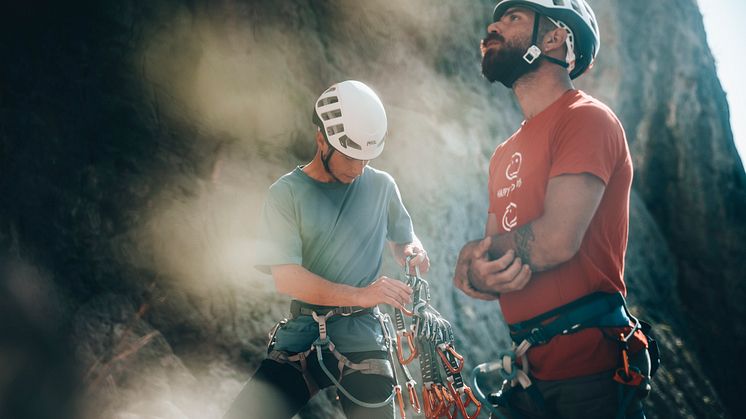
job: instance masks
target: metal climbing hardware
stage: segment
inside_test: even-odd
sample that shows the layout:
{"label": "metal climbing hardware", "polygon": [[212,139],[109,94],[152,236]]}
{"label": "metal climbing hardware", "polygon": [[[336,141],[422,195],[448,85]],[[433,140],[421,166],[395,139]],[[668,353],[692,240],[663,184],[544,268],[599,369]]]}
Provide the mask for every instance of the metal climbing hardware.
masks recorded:
{"label": "metal climbing hardware", "polygon": [[[404,313],[398,307],[394,312],[396,328],[396,334],[397,354],[400,364],[406,365],[412,362],[417,357],[417,352],[414,340],[414,332],[411,330],[407,330],[404,318]],[[407,348],[408,346],[409,355],[405,356],[403,345],[406,340]]]}
{"label": "metal climbing hardware", "polygon": [[[481,411],[481,404],[464,381],[461,375],[464,365],[464,358],[456,350],[452,325],[430,304],[430,292],[429,283],[420,276],[419,268],[415,267],[413,274],[408,267],[415,255],[406,258],[404,273],[404,282],[412,288],[412,308],[394,309],[396,331],[393,335],[397,341],[395,346],[400,368],[405,371],[410,397],[410,404],[417,413],[423,412],[427,419],[449,418],[475,419]],[[423,380],[421,405],[417,395],[414,381],[410,376],[406,366],[413,362],[416,357],[419,361]],[[399,408],[403,419],[405,410],[403,398],[398,396]],[[406,316],[412,318],[408,326]]]}
{"label": "metal climbing hardware", "polygon": [[[464,367],[464,357],[456,351],[453,328],[430,303],[431,299],[429,285],[421,276],[418,268],[412,273],[408,267],[415,255],[407,257],[404,270],[404,282],[413,289],[411,308],[395,309],[393,323],[389,314],[381,313],[378,308],[319,306],[296,300],[291,301],[291,317],[310,316],[318,324],[319,336],[307,351],[291,355],[270,349],[269,357],[279,362],[291,364],[302,373],[311,395],[318,391],[318,387],[307,369],[307,359],[314,351],[322,371],[344,396],[357,405],[368,408],[380,408],[395,400],[402,419],[406,419],[407,399],[414,413],[424,412],[426,419],[476,419],[481,411],[481,404],[464,381],[461,373]],[[355,316],[372,314],[379,320],[388,352],[389,360],[371,359],[353,363],[338,351],[327,333],[327,323],[333,316]],[[354,372],[383,375],[393,378],[394,385],[391,394],[383,401],[367,402],[355,398],[341,383],[343,377]],[[415,381],[408,367],[415,359],[419,360],[423,382],[420,402]],[[325,350],[329,352],[338,360],[339,376],[335,377],[327,368],[323,359]],[[277,325],[271,333],[270,341],[274,342],[274,335],[283,324]],[[405,379],[400,381],[400,370]]]}
{"label": "metal climbing hardware", "polygon": [[287,319],[283,319],[276,323],[270,331],[268,335],[269,338],[267,348],[267,353],[269,353],[273,350],[276,343],[276,336],[278,331],[287,324],[288,320]]}
{"label": "metal climbing hardware", "polygon": [[[543,405],[544,399],[531,381],[527,352],[532,347],[545,344],[558,335],[570,334],[585,328],[595,327],[604,328],[631,328],[627,335],[622,334],[611,338],[621,345],[621,366],[615,371],[613,379],[622,385],[618,418],[622,418],[628,405],[636,394],[650,391],[650,379],[660,363],[659,354],[655,340],[650,333],[650,326],[631,315],[621,293],[602,293],[598,292],[587,296],[523,322],[509,325],[513,344],[512,349],[499,354],[497,361],[480,364],[472,371],[474,394],[498,418],[504,418],[483,393],[479,385],[479,379],[496,372],[503,381],[502,389],[496,393],[490,394],[490,399],[503,407],[509,407],[505,402],[509,393],[519,386],[525,390],[537,405]],[[649,367],[645,372],[631,364],[627,343],[637,330],[642,330],[648,340],[648,346],[646,354],[650,353]],[[520,360],[520,365],[515,361]]]}

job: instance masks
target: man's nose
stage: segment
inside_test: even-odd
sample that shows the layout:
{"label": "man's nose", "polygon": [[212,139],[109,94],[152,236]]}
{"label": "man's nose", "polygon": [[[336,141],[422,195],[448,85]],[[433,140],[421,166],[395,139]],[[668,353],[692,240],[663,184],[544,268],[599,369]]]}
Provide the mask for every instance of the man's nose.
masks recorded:
{"label": "man's nose", "polygon": [[492,23],[487,26],[487,32],[490,33],[494,33],[501,34],[500,21],[497,21]]}

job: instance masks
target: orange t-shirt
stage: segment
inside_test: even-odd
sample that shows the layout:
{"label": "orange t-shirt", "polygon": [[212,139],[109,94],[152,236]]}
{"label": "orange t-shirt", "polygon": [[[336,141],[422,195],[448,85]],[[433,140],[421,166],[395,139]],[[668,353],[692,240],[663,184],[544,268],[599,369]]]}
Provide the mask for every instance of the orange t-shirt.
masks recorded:
{"label": "orange t-shirt", "polygon": [[[489,192],[489,212],[497,216],[498,234],[509,232],[539,218],[543,214],[545,193],[549,179],[558,175],[588,173],[600,178],[605,184],[604,195],[583,239],[579,250],[573,258],[554,269],[534,274],[524,290],[503,294],[499,299],[506,321],[510,324],[524,321],[597,291],[626,293],[623,275],[628,232],[629,199],[633,169],[624,130],[614,113],[602,103],[581,91],[571,89],[543,111],[524,123],[509,139],[497,147],[490,161]],[[547,344],[532,348],[529,352],[529,360],[534,377],[545,380],[564,379],[596,373],[614,368],[619,363],[619,346],[605,337],[599,329],[591,328],[569,335],[557,336]]]}

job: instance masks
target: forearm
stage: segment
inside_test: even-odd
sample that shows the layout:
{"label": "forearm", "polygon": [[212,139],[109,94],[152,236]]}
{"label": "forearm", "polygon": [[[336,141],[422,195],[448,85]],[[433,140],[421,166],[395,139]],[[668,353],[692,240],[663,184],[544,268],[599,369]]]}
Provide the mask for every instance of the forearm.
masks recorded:
{"label": "forearm", "polygon": [[358,296],[361,288],[332,282],[311,272],[299,265],[281,265],[272,267],[272,274],[278,292],[311,304],[331,306],[353,306],[358,305]]}
{"label": "forearm", "polygon": [[516,257],[520,258],[523,264],[528,264],[532,272],[540,272],[552,269],[572,258],[577,251],[576,246],[559,237],[541,218],[508,233],[492,235],[492,243],[489,250],[490,259],[497,259],[511,249],[515,251]]}
{"label": "forearm", "polygon": [[487,292],[513,292],[523,289],[533,274],[555,268],[573,258],[579,250],[587,229],[604,194],[605,183],[590,173],[561,175],[551,178],[548,183],[543,213],[540,217],[512,231],[502,234],[496,234],[501,228],[496,214],[489,213],[485,229],[485,240],[466,246],[472,251],[461,252],[458,264],[460,271],[453,279],[464,289],[472,285],[475,289]]}

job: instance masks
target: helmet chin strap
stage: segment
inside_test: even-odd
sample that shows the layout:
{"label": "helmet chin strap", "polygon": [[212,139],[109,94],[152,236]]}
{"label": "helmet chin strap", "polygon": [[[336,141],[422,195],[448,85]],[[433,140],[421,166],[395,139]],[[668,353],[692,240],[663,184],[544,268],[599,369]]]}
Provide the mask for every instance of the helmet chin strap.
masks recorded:
{"label": "helmet chin strap", "polygon": [[331,145],[326,137],[325,138],[326,142],[329,148],[329,151],[325,157],[322,151],[321,154],[321,160],[324,168],[327,173],[337,182],[342,183],[332,172],[329,166],[329,162],[335,150]]}
{"label": "helmet chin strap", "polygon": [[560,66],[566,69],[569,68],[569,64],[566,62],[547,55],[542,53],[541,49],[537,44],[539,27],[541,15],[537,12],[534,12],[535,14],[534,22],[531,41],[531,46],[526,51],[523,57],[525,64],[516,67],[512,76],[508,87],[512,87],[516,80],[525,74],[528,66],[534,63],[537,59],[542,58],[552,63]]}
{"label": "helmet chin strap", "polygon": [[558,65],[566,69],[570,66],[568,63],[550,56],[543,54],[541,50],[537,45],[539,27],[541,15],[537,12],[535,12],[535,16],[531,44],[523,58],[529,64],[533,63],[537,59],[541,57],[550,62]]}

